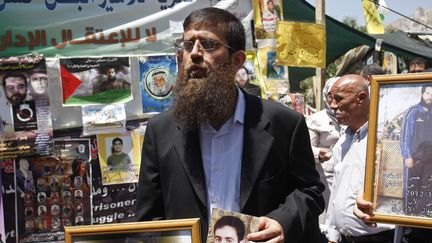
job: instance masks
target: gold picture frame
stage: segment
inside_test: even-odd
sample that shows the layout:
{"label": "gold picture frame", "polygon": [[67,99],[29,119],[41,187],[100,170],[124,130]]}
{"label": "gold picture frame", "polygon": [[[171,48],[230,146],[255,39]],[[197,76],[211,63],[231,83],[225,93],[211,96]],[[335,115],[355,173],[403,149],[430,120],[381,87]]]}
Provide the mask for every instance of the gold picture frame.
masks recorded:
{"label": "gold picture frame", "polygon": [[[368,134],[365,178],[364,199],[374,202],[374,208],[370,211],[371,221],[417,227],[432,227],[432,184],[424,188],[425,182],[417,178],[426,178],[423,174],[423,167],[427,168],[424,162],[428,158],[432,160],[432,146],[429,154],[419,152],[429,143],[425,141],[422,146],[413,144],[424,140],[417,134],[428,133],[426,131],[418,133],[424,124],[428,125],[430,120],[420,117],[419,111],[428,112],[432,109],[419,107],[421,100],[429,100],[429,98],[423,99],[423,95],[432,90],[432,74],[424,73],[420,74],[384,75],[373,76],[371,87],[371,97]],[[432,131],[432,126],[428,129]]]}
{"label": "gold picture frame", "polygon": [[187,242],[194,243],[201,243],[200,223],[199,218],[193,218],[189,219],[167,220],[125,223],[79,226],[71,226],[65,227],[65,243],[98,243],[123,242],[134,243],[138,242],[179,243]]}

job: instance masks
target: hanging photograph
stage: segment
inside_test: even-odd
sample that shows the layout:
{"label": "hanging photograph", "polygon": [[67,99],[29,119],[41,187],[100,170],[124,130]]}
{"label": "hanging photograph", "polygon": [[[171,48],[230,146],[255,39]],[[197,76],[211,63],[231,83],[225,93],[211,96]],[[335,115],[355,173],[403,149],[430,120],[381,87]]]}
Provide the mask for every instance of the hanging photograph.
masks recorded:
{"label": "hanging photograph", "polygon": [[125,126],[126,124],[126,114],[124,104],[113,104],[109,105],[98,105],[82,106],[83,134],[86,135],[96,134],[103,133],[107,133],[126,132]]}
{"label": "hanging photograph", "polygon": [[76,106],[101,104],[124,103],[132,99],[130,67],[128,57],[101,57],[97,58],[60,58],[60,69],[63,100],[63,106]]}
{"label": "hanging photograph", "polygon": [[258,62],[256,51],[246,51],[246,60],[242,67],[237,71],[235,79],[237,86],[243,89],[248,93],[256,96],[261,97],[263,89],[264,89]]}
{"label": "hanging photograph", "polygon": [[274,39],[276,36],[276,22],[283,19],[282,6],[282,2],[279,0],[252,0],[253,5],[255,20],[255,33],[257,39]]}
{"label": "hanging photograph", "polygon": [[102,183],[104,185],[138,182],[140,164],[141,160],[141,148],[139,140],[139,134],[135,131],[127,133],[101,134],[97,135],[97,140],[99,156],[99,160],[101,169]]}
{"label": "hanging photograph", "polygon": [[142,98],[142,107],[144,113],[153,112],[160,112],[170,107],[173,101],[172,94],[172,88],[176,80],[177,71],[176,70],[176,59],[175,55],[164,55],[162,56],[144,56],[138,57],[140,68],[140,86]]}
{"label": "hanging photograph", "polygon": [[365,180],[365,198],[375,203],[371,214],[372,220],[387,223],[407,225],[417,227],[432,227],[432,165],[430,161],[432,157],[432,123],[432,74],[391,75],[373,76],[371,88],[371,108],[369,120],[368,143],[368,149]]}
{"label": "hanging photograph", "polygon": [[52,126],[48,88],[49,81],[46,68],[44,56],[34,55],[12,57],[0,58],[0,79],[2,82],[0,93],[0,159],[15,158],[19,155],[31,156],[34,155],[49,155],[49,142],[52,137]]}

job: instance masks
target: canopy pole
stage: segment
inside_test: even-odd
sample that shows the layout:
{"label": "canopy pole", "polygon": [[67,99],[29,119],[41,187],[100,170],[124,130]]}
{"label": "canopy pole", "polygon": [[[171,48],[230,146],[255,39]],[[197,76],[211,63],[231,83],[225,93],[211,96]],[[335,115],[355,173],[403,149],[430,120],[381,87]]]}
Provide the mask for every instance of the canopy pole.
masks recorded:
{"label": "canopy pole", "polygon": [[[323,102],[322,91],[324,87],[325,83],[326,77],[325,69],[320,68],[316,68],[316,76],[314,80],[315,85],[314,86],[314,91],[316,110],[318,111],[322,109],[323,109],[324,104],[321,102]],[[325,21],[326,17],[325,12],[325,0],[316,0],[315,15],[317,25],[318,24],[322,24],[324,27],[325,30]]]}

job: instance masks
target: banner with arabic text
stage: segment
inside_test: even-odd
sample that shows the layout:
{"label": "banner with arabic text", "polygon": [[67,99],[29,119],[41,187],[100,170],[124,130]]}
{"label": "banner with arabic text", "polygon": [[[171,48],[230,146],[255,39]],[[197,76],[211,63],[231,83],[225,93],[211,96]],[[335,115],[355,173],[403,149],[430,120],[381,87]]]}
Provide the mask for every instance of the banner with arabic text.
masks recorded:
{"label": "banner with arabic text", "polygon": [[[174,40],[180,37],[183,31],[182,22],[187,15],[194,10],[211,6],[227,9],[243,20],[252,10],[251,1],[229,0],[160,0],[156,1],[134,0],[121,1],[113,0],[73,0],[69,1],[61,0],[39,1],[24,0],[22,1],[0,1],[0,56],[11,56],[35,52],[43,54],[47,57],[53,57],[57,55],[64,56],[139,55],[144,53],[167,52],[174,52]],[[250,24],[249,20],[244,22]]]}

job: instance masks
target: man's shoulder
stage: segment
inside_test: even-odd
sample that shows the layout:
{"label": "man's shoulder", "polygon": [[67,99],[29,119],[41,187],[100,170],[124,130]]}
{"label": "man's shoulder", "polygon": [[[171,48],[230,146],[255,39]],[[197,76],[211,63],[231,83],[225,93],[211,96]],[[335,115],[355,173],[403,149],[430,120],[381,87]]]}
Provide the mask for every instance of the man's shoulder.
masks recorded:
{"label": "man's shoulder", "polygon": [[171,109],[169,109],[167,110],[162,112],[155,115],[148,120],[148,126],[155,127],[160,127],[165,128],[169,126],[175,126],[176,123],[173,117],[173,115]]}

